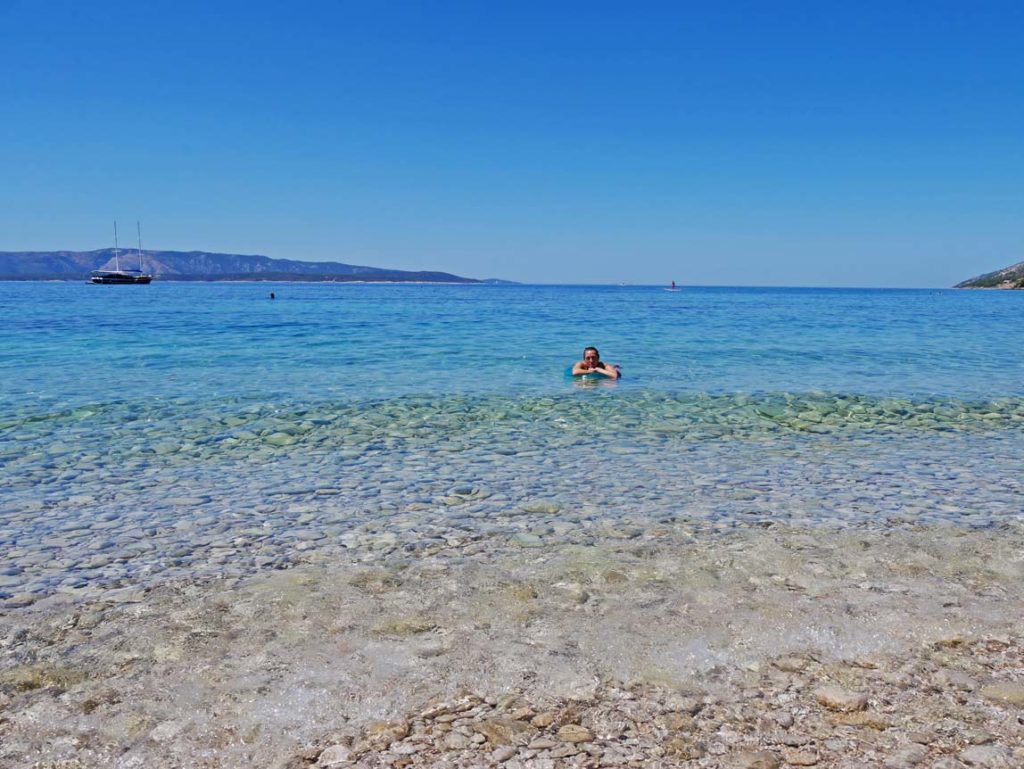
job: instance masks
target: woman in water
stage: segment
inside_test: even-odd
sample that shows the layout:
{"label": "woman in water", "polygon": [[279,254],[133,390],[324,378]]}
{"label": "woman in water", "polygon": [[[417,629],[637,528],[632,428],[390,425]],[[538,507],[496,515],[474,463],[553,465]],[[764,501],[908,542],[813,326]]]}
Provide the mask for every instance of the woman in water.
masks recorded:
{"label": "woman in water", "polygon": [[612,364],[607,364],[600,360],[599,352],[596,347],[592,347],[585,348],[583,355],[583,360],[575,363],[572,369],[572,374],[575,376],[587,374],[598,374],[614,380],[620,378],[620,366]]}

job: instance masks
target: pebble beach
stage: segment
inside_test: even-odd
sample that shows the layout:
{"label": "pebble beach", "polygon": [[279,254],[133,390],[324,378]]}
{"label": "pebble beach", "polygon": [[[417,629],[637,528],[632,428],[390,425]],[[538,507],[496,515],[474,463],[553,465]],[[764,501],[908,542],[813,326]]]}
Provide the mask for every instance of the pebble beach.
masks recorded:
{"label": "pebble beach", "polygon": [[926,527],[911,531],[822,533],[787,525],[721,530],[679,520],[636,531],[615,529],[568,544],[531,546],[455,536],[429,554],[371,551],[324,559],[236,582],[182,583],[84,601],[51,598],[4,620],[2,727],[4,765],[61,767],[140,766],[394,767],[410,766],[959,767],[1015,767],[1024,755],[1024,650],[1020,637],[1023,532],[1019,525],[981,533]]}
{"label": "pebble beach", "polygon": [[[279,287],[272,308],[256,286],[154,286],[153,299],[113,304],[87,287],[52,287],[49,302],[6,283],[7,301],[24,305],[0,360],[5,392],[0,433],[0,766],[39,769],[99,767],[617,767],[1018,767],[1024,759],[1024,402],[1020,365],[982,342],[1017,309],[1013,299],[945,293],[766,294],[561,288],[474,295],[465,287]],[[619,309],[601,330],[616,363],[632,350],[622,382],[582,384],[560,376],[592,322],[558,315],[565,300],[590,301],[592,292]],[[494,349],[546,350],[538,359],[487,369]],[[449,364],[434,378],[423,378],[419,364],[440,358]],[[67,303],[90,323],[60,319]],[[665,356],[677,366],[668,377],[656,374]],[[129,331],[155,315],[151,334]],[[919,339],[918,323],[937,330]]]}

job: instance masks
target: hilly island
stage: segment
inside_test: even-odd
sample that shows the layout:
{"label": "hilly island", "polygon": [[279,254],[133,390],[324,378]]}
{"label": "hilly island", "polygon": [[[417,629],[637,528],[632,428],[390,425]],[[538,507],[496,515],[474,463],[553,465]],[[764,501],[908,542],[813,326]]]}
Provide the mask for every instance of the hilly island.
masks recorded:
{"label": "hilly island", "polygon": [[970,279],[957,284],[955,288],[988,288],[1011,289],[1024,289],[1024,261],[1011,266]]}
{"label": "hilly island", "polygon": [[[337,262],[310,262],[272,258],[260,255],[247,255],[193,251],[144,251],[141,257],[141,270],[160,280],[183,281],[292,281],[478,283],[489,282],[437,271],[408,271],[346,264]],[[87,280],[92,270],[111,270],[115,268],[115,250],[108,248],[89,251],[48,251],[0,252],[0,280]],[[119,258],[120,268],[139,268],[140,260],[137,252],[121,250]]]}

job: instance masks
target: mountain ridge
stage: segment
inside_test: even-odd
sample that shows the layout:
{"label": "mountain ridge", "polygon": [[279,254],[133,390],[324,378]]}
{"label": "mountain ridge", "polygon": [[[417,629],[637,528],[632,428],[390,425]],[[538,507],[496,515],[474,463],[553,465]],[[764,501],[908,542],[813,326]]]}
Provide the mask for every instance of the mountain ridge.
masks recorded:
{"label": "mountain ridge", "polygon": [[[309,262],[256,255],[198,251],[164,251],[148,250],[142,252],[142,270],[158,279],[191,281],[202,280],[285,280],[328,281],[480,283],[484,281],[439,271],[409,271],[333,262]],[[115,267],[114,248],[105,248],[88,251],[71,250],[0,252],[0,280],[86,280],[93,270],[109,270]],[[133,269],[139,266],[139,257],[136,251],[119,250],[119,261],[122,269]]]}

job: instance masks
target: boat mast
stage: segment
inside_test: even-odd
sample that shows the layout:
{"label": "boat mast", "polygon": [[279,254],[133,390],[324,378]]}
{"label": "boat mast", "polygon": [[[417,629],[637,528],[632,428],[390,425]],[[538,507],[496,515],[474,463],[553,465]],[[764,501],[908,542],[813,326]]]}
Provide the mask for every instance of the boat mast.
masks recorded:
{"label": "boat mast", "polygon": [[118,251],[118,247],[117,224],[115,219],[114,224],[115,246],[114,252],[115,260],[115,270],[119,272],[120,270],[119,266]]}
{"label": "boat mast", "polygon": [[141,233],[140,224],[138,220],[137,221],[138,247],[138,254],[140,267],[138,272],[143,273],[143,263],[141,249]]}

